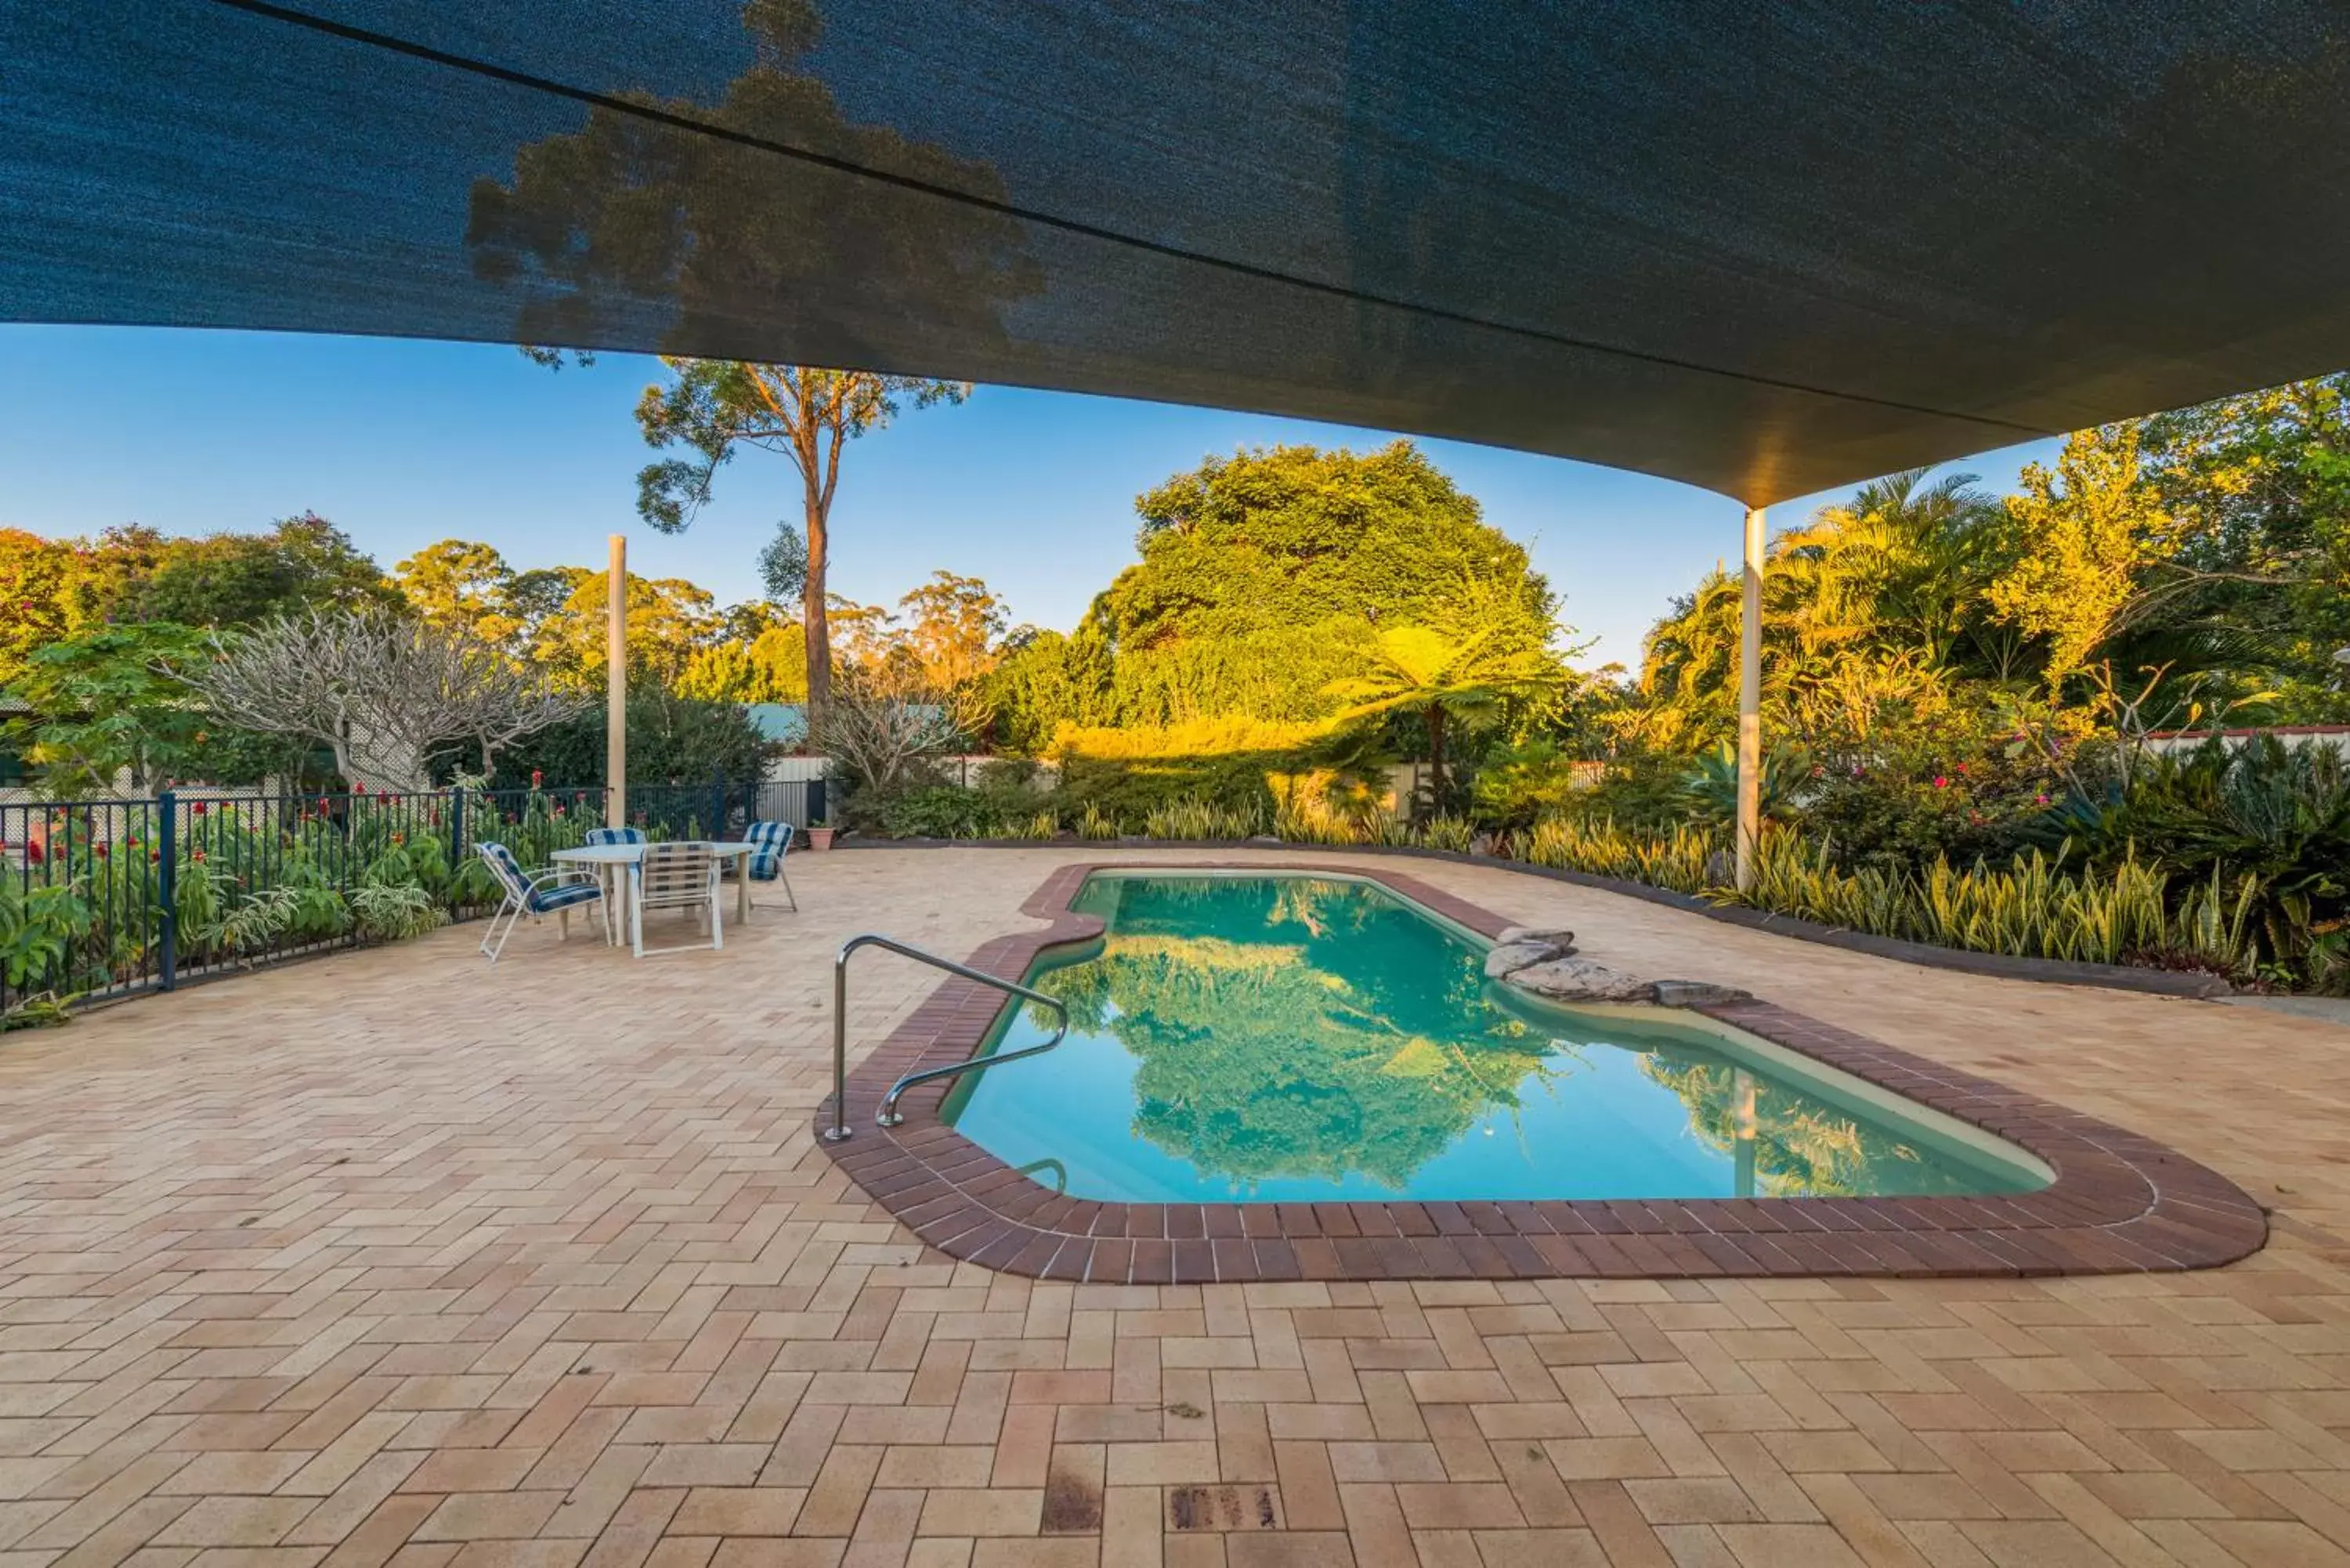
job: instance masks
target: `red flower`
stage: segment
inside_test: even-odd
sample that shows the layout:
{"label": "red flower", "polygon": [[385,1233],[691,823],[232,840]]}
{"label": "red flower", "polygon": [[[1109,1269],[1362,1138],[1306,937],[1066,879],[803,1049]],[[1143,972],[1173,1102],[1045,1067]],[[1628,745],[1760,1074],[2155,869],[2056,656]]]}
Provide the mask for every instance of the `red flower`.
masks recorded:
{"label": "red flower", "polygon": [[151,863],[159,863],[161,858],[160,850],[151,850]]}
{"label": "red flower", "polygon": [[192,863],[203,864],[206,859],[206,856],[204,851],[201,849],[192,850],[190,857]]}
{"label": "red flower", "polygon": [[532,788],[536,789],[542,787],[544,775],[543,771],[535,769],[532,773],[531,777]]}
{"label": "red flower", "polygon": [[104,844],[99,844],[93,846],[93,854],[99,858],[107,858],[109,855],[109,847]]}
{"label": "red flower", "polygon": [[565,808],[558,805],[552,808],[552,815],[558,818],[565,816]]}
{"label": "red flower", "polygon": [[1947,788],[1949,784],[1948,776],[1937,775],[1933,781],[1933,784],[1938,790]]}
{"label": "red flower", "polygon": [[208,807],[206,803],[200,801],[192,804],[192,815],[203,815],[207,813]]}

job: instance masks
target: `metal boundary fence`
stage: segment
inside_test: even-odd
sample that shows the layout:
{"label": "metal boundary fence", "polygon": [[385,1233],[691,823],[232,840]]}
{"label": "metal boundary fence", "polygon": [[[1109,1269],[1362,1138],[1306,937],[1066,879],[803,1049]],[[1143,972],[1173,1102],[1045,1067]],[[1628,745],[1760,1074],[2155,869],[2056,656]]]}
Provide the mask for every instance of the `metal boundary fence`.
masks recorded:
{"label": "metal boundary fence", "polygon": [[[293,957],[407,935],[423,924],[482,917],[502,896],[474,848],[484,841],[502,842],[533,869],[605,823],[607,793],[601,786],[389,793],[271,794],[190,788],[147,798],[0,803],[0,1013],[137,995]],[[637,784],[629,791],[628,818],[655,839],[740,838],[754,820],[785,820],[802,829],[824,817],[825,781]]]}

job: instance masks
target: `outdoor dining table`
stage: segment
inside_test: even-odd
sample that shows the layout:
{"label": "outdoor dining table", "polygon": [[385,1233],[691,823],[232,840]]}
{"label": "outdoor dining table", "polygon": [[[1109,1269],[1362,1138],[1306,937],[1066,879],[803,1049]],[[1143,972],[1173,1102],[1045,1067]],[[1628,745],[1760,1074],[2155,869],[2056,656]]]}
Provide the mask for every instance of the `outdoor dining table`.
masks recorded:
{"label": "outdoor dining table", "polygon": [[[640,861],[649,845],[618,843],[588,846],[555,851],[550,855],[551,861],[590,867],[602,883],[609,914],[607,940],[615,945],[626,940],[629,877],[626,869]],[[699,842],[699,846],[715,855],[722,861],[735,860],[736,899],[733,919],[738,925],[747,924],[751,906],[749,858],[760,847],[748,842]]]}

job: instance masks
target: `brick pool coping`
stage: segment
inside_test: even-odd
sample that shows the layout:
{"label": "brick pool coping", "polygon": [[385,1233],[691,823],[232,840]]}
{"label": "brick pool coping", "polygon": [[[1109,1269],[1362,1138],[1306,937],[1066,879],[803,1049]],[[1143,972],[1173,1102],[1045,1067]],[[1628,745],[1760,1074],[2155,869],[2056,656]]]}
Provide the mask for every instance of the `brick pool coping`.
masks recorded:
{"label": "brick pool coping", "polygon": [[[2267,1219],[2254,1200],[2217,1173],[2151,1140],[2039,1098],[1759,1000],[1695,1010],[2011,1141],[2052,1167],[2057,1179],[2040,1192],[1984,1197],[1123,1205],[1054,1195],[938,1119],[951,1081],[910,1090],[896,1129],[874,1125],[879,1099],[903,1074],[966,1058],[983,1043],[1008,999],[958,976],[942,984],[847,1076],[848,1142],[821,1144],[856,1184],[929,1245],[951,1257],[1031,1277],[1087,1282],[1149,1283],[1594,1277],[2032,1276],[2190,1270],[2232,1262],[2264,1245]],[[1059,867],[1022,906],[1047,929],[992,938],[965,961],[973,969],[1017,981],[1042,950],[1100,936],[1104,922],[1068,908],[1086,878],[1100,870],[1220,870],[1341,876],[1371,881],[1490,939],[1513,922],[1416,878],[1377,866],[1098,860]],[[832,1125],[829,1096],[816,1123]]]}

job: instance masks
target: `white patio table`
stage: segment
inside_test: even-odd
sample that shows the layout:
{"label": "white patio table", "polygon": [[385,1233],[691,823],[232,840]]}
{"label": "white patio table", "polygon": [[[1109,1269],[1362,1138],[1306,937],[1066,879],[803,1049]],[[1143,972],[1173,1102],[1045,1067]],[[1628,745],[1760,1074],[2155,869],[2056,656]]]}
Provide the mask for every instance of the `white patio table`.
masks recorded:
{"label": "white patio table", "polygon": [[[590,867],[602,882],[608,911],[608,941],[616,945],[626,940],[629,878],[626,869],[640,861],[648,846],[644,844],[592,845],[552,852],[551,861]],[[737,925],[747,924],[751,906],[749,858],[760,846],[745,842],[704,842],[701,845],[723,861],[733,860],[737,897],[733,919]]]}

